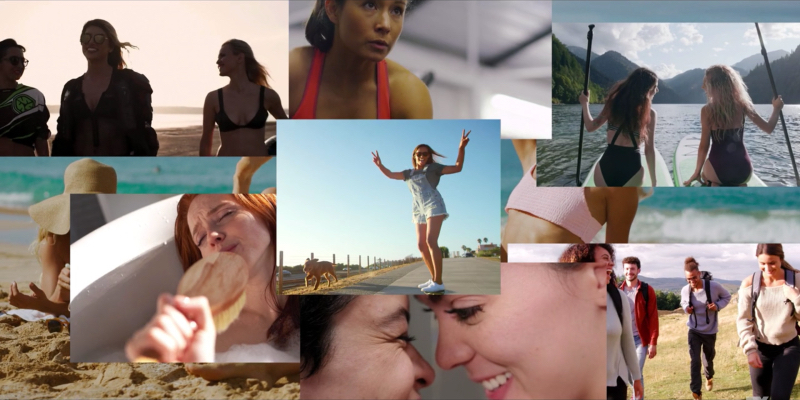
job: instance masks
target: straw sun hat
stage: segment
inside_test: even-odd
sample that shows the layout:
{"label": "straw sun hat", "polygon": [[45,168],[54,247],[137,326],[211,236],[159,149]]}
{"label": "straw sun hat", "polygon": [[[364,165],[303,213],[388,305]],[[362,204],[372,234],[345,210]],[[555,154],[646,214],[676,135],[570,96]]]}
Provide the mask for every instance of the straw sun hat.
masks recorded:
{"label": "straw sun hat", "polygon": [[116,193],[117,183],[117,178],[115,170],[109,166],[87,158],[73,162],[67,166],[64,175],[64,182],[65,188],[63,194],[51,197],[29,207],[29,215],[38,225],[47,231],[60,235],[70,232],[70,194],[95,194],[99,193],[108,194]]}

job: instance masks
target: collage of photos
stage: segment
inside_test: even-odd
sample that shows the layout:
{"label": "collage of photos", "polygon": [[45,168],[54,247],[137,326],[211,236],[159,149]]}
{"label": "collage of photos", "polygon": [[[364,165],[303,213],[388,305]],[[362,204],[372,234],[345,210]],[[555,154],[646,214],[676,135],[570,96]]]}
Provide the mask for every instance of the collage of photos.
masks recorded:
{"label": "collage of photos", "polygon": [[794,150],[800,149],[800,1],[499,0],[45,1],[0,1],[4,29],[0,36],[0,398],[29,399],[645,399],[800,399],[800,179]]}

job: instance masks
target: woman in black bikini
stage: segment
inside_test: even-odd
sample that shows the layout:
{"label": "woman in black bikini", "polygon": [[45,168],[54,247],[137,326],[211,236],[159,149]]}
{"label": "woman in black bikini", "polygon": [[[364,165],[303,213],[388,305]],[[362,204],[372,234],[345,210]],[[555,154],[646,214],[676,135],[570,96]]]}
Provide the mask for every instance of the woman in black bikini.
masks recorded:
{"label": "woman in black bikini", "polygon": [[[764,121],[755,110],[747,89],[738,72],[725,65],[714,65],[706,70],[702,87],[707,94],[708,102],[701,110],[701,138],[698,150],[698,157],[695,173],[683,184],[687,186],[699,178],[703,184],[714,186],[737,186],[746,185],[752,175],[753,166],[743,141],[745,116],[749,117],[758,128],[769,134],[773,131],[777,123],[783,104],[781,95],[772,101],[773,111],[769,121]],[[709,153],[709,143],[711,148]]]}
{"label": "woman in black bikini", "polygon": [[270,113],[277,119],[286,119],[287,117],[277,93],[269,87],[267,80],[269,76],[264,66],[257,62],[252,49],[245,41],[232,39],[222,45],[217,61],[220,76],[230,77],[230,83],[222,88],[208,93],[205,100],[203,115],[203,133],[200,144],[200,156],[211,156],[213,151],[212,144],[215,123],[219,126],[221,143],[216,156],[271,156],[265,143],[266,121]]}
{"label": "woman in black bikini", "polygon": [[69,81],[62,92],[60,114],[52,152],[54,156],[118,156],[135,155],[156,156],[159,146],[155,131],[151,128],[152,116],[151,96],[152,90],[146,77],[127,68],[122,56],[122,48],[136,47],[127,42],[121,43],[113,26],[104,20],[97,19],[86,22],[79,39],[88,64],[87,71],[80,77]]}
{"label": "woman in black bikini", "polygon": [[608,95],[603,109],[597,119],[593,119],[589,110],[587,94],[582,93],[579,98],[583,111],[584,122],[587,130],[593,132],[608,122],[607,133],[608,146],[594,172],[596,186],[642,186],[644,174],[639,147],[643,141],[645,145],[645,154],[653,188],[656,184],[654,136],[657,114],[651,107],[652,99],[658,91],[658,79],[655,73],[646,68],[637,68],[626,79],[614,85]]}

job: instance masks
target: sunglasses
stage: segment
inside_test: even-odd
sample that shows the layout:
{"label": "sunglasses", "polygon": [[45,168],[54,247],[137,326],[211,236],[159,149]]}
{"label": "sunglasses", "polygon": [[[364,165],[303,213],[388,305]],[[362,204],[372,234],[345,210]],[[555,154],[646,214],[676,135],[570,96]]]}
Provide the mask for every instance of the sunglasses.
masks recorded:
{"label": "sunglasses", "polygon": [[106,36],[105,34],[95,34],[93,35],[89,33],[83,33],[80,38],[80,42],[85,45],[87,44],[93,39],[95,44],[101,44],[105,42]]}
{"label": "sunglasses", "polygon": [[431,153],[427,152],[417,152],[416,155],[418,157],[425,157],[429,155]]}
{"label": "sunglasses", "polygon": [[3,58],[3,60],[8,60],[12,65],[13,66],[17,66],[21,63],[23,67],[27,67],[29,60],[16,56],[13,56],[9,57]]}

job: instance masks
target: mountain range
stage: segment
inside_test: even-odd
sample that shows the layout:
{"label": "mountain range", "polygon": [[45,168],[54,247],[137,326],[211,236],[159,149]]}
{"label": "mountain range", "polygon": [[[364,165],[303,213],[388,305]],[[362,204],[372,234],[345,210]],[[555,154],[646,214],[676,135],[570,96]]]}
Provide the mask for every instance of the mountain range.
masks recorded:
{"label": "mountain range", "polygon": [[[706,104],[706,94],[701,88],[705,69],[697,68],[686,71],[671,78],[659,80],[659,91],[653,99],[653,103],[672,104]],[[768,55],[776,86],[786,104],[800,104],[800,45],[796,50],[791,53],[781,50],[771,51]],[[591,82],[596,84],[607,92],[617,82],[627,77],[630,72],[639,67],[620,53],[612,50],[600,55],[592,53],[590,77]],[[755,103],[770,103],[772,98],[772,90],[763,60],[763,56],[759,53],[748,57],[730,66],[739,72],[748,88],[748,92]],[[585,69],[586,49],[576,46],[566,46],[558,51],[569,53],[581,67],[581,74]],[[563,103],[577,103],[577,98],[556,98],[557,82],[553,81],[554,100]],[[553,73],[559,68],[554,57],[553,62]],[[556,52],[556,39],[554,34],[553,52]]]}
{"label": "mountain range", "polygon": [[[685,278],[653,278],[642,275],[640,275],[640,280],[646,282],[656,290],[660,291],[673,292],[679,294],[682,288],[688,284]],[[720,284],[732,293],[737,293],[742,281],[726,280],[715,278],[713,280]]]}

